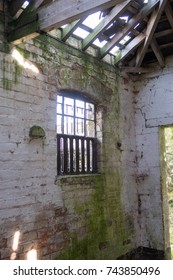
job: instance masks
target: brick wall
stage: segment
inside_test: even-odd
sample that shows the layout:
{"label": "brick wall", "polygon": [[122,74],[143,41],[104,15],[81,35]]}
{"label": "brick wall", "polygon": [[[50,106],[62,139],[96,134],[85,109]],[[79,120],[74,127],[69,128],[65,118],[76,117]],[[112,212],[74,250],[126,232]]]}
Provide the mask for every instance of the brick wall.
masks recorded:
{"label": "brick wall", "polygon": [[[37,249],[39,259],[65,258],[70,259],[114,259],[128,252],[138,245],[138,223],[136,211],[137,200],[136,185],[134,177],[135,169],[135,147],[134,134],[132,85],[125,79],[121,79],[118,71],[112,66],[88,56],[49,37],[42,36],[26,44],[22,44],[17,48],[25,58],[34,63],[40,70],[39,75],[19,66],[12,56],[1,52],[0,64],[0,176],[0,250],[2,259],[9,259],[14,250],[12,248],[14,233],[20,231],[19,247],[16,251],[15,259],[26,259],[27,252],[33,248]],[[83,93],[94,100],[97,104],[99,115],[98,124],[100,128],[99,137],[100,145],[99,170],[100,174],[96,175],[56,178],[56,95],[58,91],[63,89],[71,89]],[[29,135],[29,129],[35,125],[41,126],[45,132],[45,138],[31,139]]]}
{"label": "brick wall", "polygon": [[156,68],[155,72],[146,75],[139,79],[135,83],[135,87],[136,97],[135,104],[136,118],[135,116],[136,132],[137,158],[137,172],[136,176],[138,187],[139,213],[140,226],[141,230],[140,242],[141,246],[150,247],[167,251],[169,251],[169,236],[168,215],[167,211],[168,203],[165,196],[166,192],[164,182],[163,170],[161,165],[164,151],[160,140],[162,137],[162,127],[172,125],[173,123],[172,100],[172,72],[173,58],[169,57],[166,62],[166,67],[161,70]]}

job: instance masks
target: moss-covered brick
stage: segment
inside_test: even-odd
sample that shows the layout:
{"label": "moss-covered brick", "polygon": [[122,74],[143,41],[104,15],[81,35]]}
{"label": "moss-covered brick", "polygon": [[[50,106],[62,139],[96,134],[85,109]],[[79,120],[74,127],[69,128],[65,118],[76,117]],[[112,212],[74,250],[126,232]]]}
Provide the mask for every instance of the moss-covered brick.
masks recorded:
{"label": "moss-covered brick", "polygon": [[29,136],[32,138],[41,138],[45,137],[45,132],[43,128],[39,126],[35,125],[31,127],[29,132]]}
{"label": "moss-covered brick", "polygon": [[[122,254],[125,241],[130,240],[129,232],[126,227],[121,202],[120,178],[118,173],[113,174],[101,175],[94,175],[90,179],[92,183],[92,192],[83,202],[79,202],[82,190],[74,193],[76,193],[73,200],[74,214],[80,221],[80,227],[84,228],[82,237],[79,233],[79,228],[66,231],[66,238],[70,240],[70,246],[68,249],[64,249],[57,257],[57,259],[115,259]],[[63,190],[65,189],[65,184],[69,182],[68,178],[62,178],[61,182]],[[126,247],[125,253],[129,250],[131,245],[129,241]],[[68,199],[65,199],[65,204],[68,203]],[[71,180],[70,184],[72,184],[72,178]]]}
{"label": "moss-covered brick", "polygon": [[3,73],[2,82],[2,86],[4,90],[6,90],[11,91],[15,84],[17,84],[19,82],[19,78],[21,75],[22,71],[22,67],[16,62],[15,62],[12,64],[8,57],[4,57],[2,63],[3,61],[2,67]]}
{"label": "moss-covered brick", "polygon": [[[21,232],[33,232],[34,239],[32,244],[31,238],[26,234],[26,240],[22,240],[21,234],[19,258],[26,258],[26,251],[35,246],[38,250],[38,259],[48,259],[52,258],[63,259],[116,259],[133,249],[131,243],[134,228],[133,215],[125,213],[123,202],[123,186],[121,171],[120,106],[121,84],[119,71],[113,66],[45,35],[41,35],[37,38],[26,43],[20,44],[17,48],[22,56],[40,67],[40,74],[34,74],[29,69],[24,69],[9,55],[4,55],[2,77],[2,88],[8,90],[8,100],[4,101],[4,90],[2,90],[3,113],[7,108],[7,115],[4,119],[9,126],[8,130],[4,125],[5,141],[9,141],[9,157],[11,161],[11,171],[5,179],[12,187],[10,192],[14,197],[15,211],[19,209],[21,213],[15,212],[10,223],[8,218],[4,217],[4,224],[0,224],[0,234],[6,237],[6,232],[12,237],[16,229],[17,222]],[[94,174],[58,177],[55,185],[56,167],[56,98],[57,92],[66,90],[78,92],[96,103],[98,119],[99,169],[100,174]],[[37,139],[31,142],[31,138],[44,137],[44,144]],[[7,250],[2,252],[2,257],[7,258]],[[11,253],[11,239],[7,244]],[[6,224],[11,228],[8,232]],[[10,142],[15,138],[15,143]],[[43,127],[45,131],[39,129]]]}

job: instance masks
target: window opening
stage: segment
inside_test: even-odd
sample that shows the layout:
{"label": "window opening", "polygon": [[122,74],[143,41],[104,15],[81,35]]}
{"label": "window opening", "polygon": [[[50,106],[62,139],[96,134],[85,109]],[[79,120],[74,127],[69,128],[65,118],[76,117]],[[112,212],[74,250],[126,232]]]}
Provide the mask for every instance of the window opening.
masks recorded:
{"label": "window opening", "polygon": [[95,104],[91,102],[84,98],[75,98],[67,96],[61,95],[57,95],[57,171],[58,175],[79,174],[92,173],[96,173],[97,169],[96,144],[96,121]]}

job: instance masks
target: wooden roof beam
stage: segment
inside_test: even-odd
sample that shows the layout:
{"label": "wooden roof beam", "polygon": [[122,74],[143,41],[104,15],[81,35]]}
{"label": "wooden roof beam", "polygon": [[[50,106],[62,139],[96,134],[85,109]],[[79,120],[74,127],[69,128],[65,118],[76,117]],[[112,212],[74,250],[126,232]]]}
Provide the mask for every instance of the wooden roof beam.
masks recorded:
{"label": "wooden roof beam", "polygon": [[149,14],[160,1],[161,0],[151,0],[141,9],[139,13],[129,20],[129,21],[122,30],[115,35],[112,39],[101,48],[100,53],[100,58],[103,58],[118,42],[123,39],[123,37],[127,35],[130,30],[133,29],[138,22]]}
{"label": "wooden roof beam", "polygon": [[45,0],[32,0],[32,1],[29,6],[30,6],[30,9],[31,11],[36,10],[41,6],[44,1]]}
{"label": "wooden roof beam", "polygon": [[[17,29],[22,26],[25,26],[28,22],[32,22],[31,23],[35,20],[33,19],[37,19],[39,17],[35,14],[37,14],[37,10],[39,7],[44,1],[45,0],[31,0],[29,3],[29,4],[22,12],[17,19],[10,23]],[[28,27],[29,29],[29,26]]]}
{"label": "wooden roof beam", "polygon": [[39,13],[40,29],[45,31],[49,31],[54,28],[58,28],[64,24],[70,23],[82,17],[87,14],[88,15],[95,12],[111,7],[120,3],[124,2],[124,0],[94,0],[96,1],[90,0],[82,0],[78,1],[74,0],[60,0],[52,2],[48,5],[44,6],[39,9]]}
{"label": "wooden roof beam", "polygon": [[126,46],[121,52],[120,55],[118,55],[117,59],[115,56],[115,64],[117,64],[121,61],[123,60],[138,47],[145,39],[145,34],[142,33],[140,34],[136,37],[127,45]]}
{"label": "wooden roof beam", "polygon": [[11,15],[13,18],[16,14],[21,8],[24,3],[24,0],[14,0],[8,4],[10,16]]}
{"label": "wooden roof beam", "polygon": [[150,43],[152,49],[161,67],[164,67],[165,65],[165,63],[164,58],[162,54],[155,38],[153,37]]}
{"label": "wooden roof beam", "polygon": [[144,58],[145,54],[152,39],[156,28],[162,13],[164,9],[167,2],[167,0],[160,0],[160,2],[158,8],[154,10],[149,20],[146,31],[146,37],[144,43],[139,49],[137,53],[136,60],[136,67],[140,67]]}
{"label": "wooden roof beam", "polygon": [[[173,42],[169,42],[171,43],[163,44],[159,46],[160,50],[173,49]],[[150,48],[147,50],[147,54],[151,53],[152,52],[154,51]]]}
{"label": "wooden roof beam", "polygon": [[154,70],[154,68],[148,67],[136,67],[124,66],[120,66],[120,71],[123,73],[136,73],[140,74],[144,73],[148,73]]}
{"label": "wooden roof beam", "polygon": [[[28,0],[29,4],[27,6],[24,10],[24,11],[29,10],[27,11],[32,11],[38,8],[44,1],[45,0]],[[24,0],[23,2],[25,2]]]}
{"label": "wooden roof beam", "polygon": [[127,0],[115,6],[111,11],[96,27],[83,41],[83,45],[82,49],[85,50],[88,48],[99,35],[101,33],[115,20],[119,18],[123,12],[127,9],[127,7],[131,4],[132,0]]}
{"label": "wooden roof beam", "polygon": [[37,10],[41,5],[44,1],[45,0],[31,0],[29,4],[19,17],[18,20],[19,20],[25,16],[29,13]]}
{"label": "wooden roof beam", "polygon": [[154,36],[156,38],[157,38],[169,35],[173,33],[173,29],[168,29],[166,30],[160,31],[155,33]]}
{"label": "wooden roof beam", "polygon": [[72,34],[81,24],[85,19],[87,17],[83,18],[79,20],[74,21],[73,23],[69,24],[64,28],[63,27],[61,39],[65,42]]}
{"label": "wooden roof beam", "polygon": [[165,7],[165,13],[167,17],[169,22],[172,29],[173,31],[173,13],[172,8],[169,2],[168,1]]}
{"label": "wooden roof beam", "polygon": [[90,0],[82,0],[78,1],[74,0],[57,0],[47,5],[41,6],[38,10],[38,20],[31,23],[30,21],[27,25],[25,22],[25,25],[11,31],[8,37],[9,41],[15,43],[13,44],[18,44],[25,41],[30,37],[34,38],[34,37],[38,36],[40,31],[50,31],[55,28],[57,28],[65,24],[70,23],[84,16],[94,12],[108,8],[120,3],[124,2],[124,0],[94,0],[96,1]]}

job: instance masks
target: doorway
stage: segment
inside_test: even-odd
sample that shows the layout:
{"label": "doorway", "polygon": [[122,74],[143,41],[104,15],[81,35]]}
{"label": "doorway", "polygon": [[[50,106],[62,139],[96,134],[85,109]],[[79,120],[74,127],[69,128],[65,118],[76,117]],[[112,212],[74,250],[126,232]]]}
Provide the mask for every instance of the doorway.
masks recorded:
{"label": "doorway", "polygon": [[160,128],[160,136],[161,158],[161,172],[162,190],[163,212],[164,230],[165,246],[166,258],[171,259],[169,258],[173,259],[173,126],[167,126],[169,127],[164,127]]}

